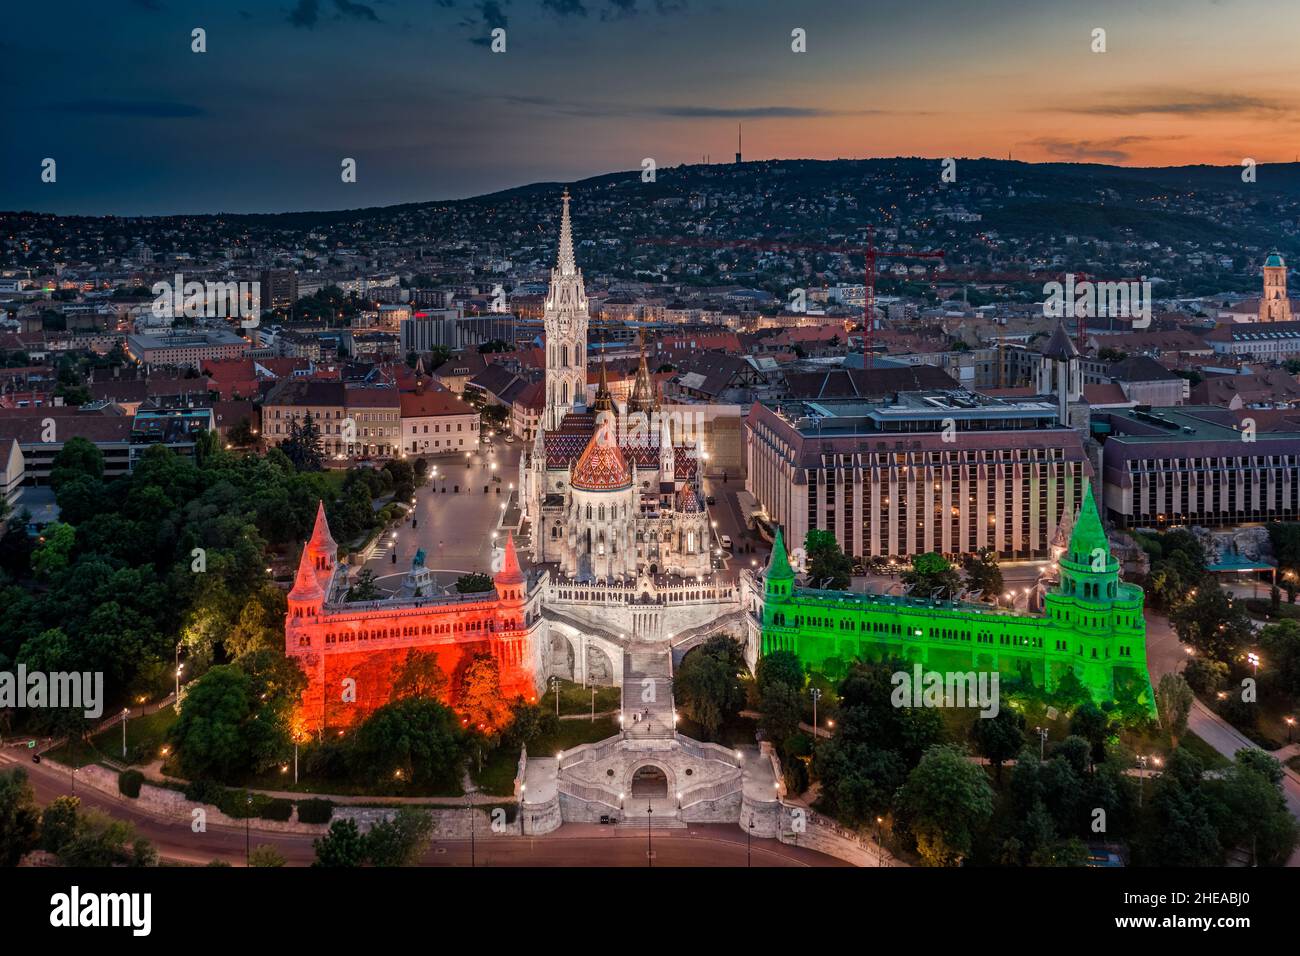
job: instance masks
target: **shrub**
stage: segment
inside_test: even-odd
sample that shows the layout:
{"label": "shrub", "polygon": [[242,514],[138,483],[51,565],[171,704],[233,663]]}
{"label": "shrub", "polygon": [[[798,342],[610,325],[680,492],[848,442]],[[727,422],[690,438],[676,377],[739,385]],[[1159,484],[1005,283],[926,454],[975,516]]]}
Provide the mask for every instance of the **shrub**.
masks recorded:
{"label": "shrub", "polygon": [[[291,818],[293,811],[293,801],[283,798],[270,798],[261,803],[259,807],[259,815],[262,819],[286,822]],[[259,803],[255,799],[255,807]]]}
{"label": "shrub", "polygon": [[132,799],[138,798],[144,779],[143,773],[135,769],[128,769],[120,773],[118,779],[118,786],[121,793]]}
{"label": "shrub", "polygon": [[192,782],[185,787],[184,794],[187,800],[215,806],[219,806],[225,792],[225,788],[214,782],[205,780],[197,780]]}
{"label": "shrub", "polygon": [[299,801],[297,805],[298,819],[300,823],[322,824],[330,822],[333,810],[333,802],[326,799],[311,798]]}

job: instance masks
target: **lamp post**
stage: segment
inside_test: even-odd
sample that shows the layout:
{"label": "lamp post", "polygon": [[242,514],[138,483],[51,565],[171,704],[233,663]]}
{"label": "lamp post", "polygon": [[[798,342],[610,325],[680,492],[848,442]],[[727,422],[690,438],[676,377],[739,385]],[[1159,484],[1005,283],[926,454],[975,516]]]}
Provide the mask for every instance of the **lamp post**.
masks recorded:
{"label": "lamp post", "polygon": [[1140,783],[1139,786],[1139,809],[1143,806],[1144,787],[1147,763],[1149,758],[1145,755],[1137,755],[1136,759],[1140,769],[1139,774]]}
{"label": "lamp post", "polygon": [[817,705],[821,695],[821,691],[818,687],[814,686],[810,688],[813,707],[813,734],[812,747],[815,752],[815,750],[818,734]]}
{"label": "lamp post", "polygon": [[1036,726],[1035,730],[1040,739],[1040,762],[1043,761],[1045,753],[1045,742],[1048,736],[1048,728],[1041,726]]}
{"label": "lamp post", "polygon": [[246,826],[246,868],[251,866],[251,818],[252,796],[250,793],[247,798],[247,813],[245,818]]}
{"label": "lamp post", "polygon": [[122,754],[124,761],[127,755],[127,721],[130,712],[128,707],[123,709],[122,716]]}
{"label": "lamp post", "polygon": [[1292,716],[1288,716],[1284,718],[1284,720],[1287,726],[1287,740],[1288,746],[1292,741],[1292,734],[1296,719]]}
{"label": "lamp post", "polygon": [[175,667],[174,671],[175,679],[175,685],[174,702],[173,707],[175,712],[179,713],[179,683],[182,669],[182,665],[179,661],[179,653],[183,642],[178,642],[175,649]]}
{"label": "lamp post", "polygon": [[647,859],[649,868],[653,868],[652,834],[651,822],[653,811],[652,800],[648,796],[647,801]]}
{"label": "lamp post", "polygon": [[471,868],[475,868],[476,863],[475,850],[475,823],[472,799],[470,794],[466,794],[466,807],[470,817],[471,857]]}
{"label": "lamp post", "polygon": [[883,819],[880,815],[876,817],[877,831],[878,857],[878,867],[883,867],[883,842],[882,831]]}
{"label": "lamp post", "polygon": [[556,717],[559,718],[559,697],[560,679],[553,675],[550,679],[550,683],[551,689],[555,696],[556,706]]}
{"label": "lamp post", "polygon": [[1259,663],[1260,665],[1260,659],[1259,655],[1253,652],[1249,652],[1247,655],[1247,659],[1253,669],[1253,675],[1257,678]]}
{"label": "lamp post", "polygon": [[594,725],[594,714],[596,691],[594,685],[591,689],[591,721]]}

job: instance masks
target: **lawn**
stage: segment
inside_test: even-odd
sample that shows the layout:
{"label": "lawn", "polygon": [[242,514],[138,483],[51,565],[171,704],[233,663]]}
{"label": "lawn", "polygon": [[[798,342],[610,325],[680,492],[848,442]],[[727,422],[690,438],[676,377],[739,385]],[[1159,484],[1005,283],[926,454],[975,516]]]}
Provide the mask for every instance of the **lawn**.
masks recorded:
{"label": "lawn", "polygon": [[725,722],[715,737],[710,737],[705,734],[703,727],[680,712],[678,716],[677,731],[687,737],[703,742],[716,743],[729,747],[755,746],[757,728],[757,719],[737,716]]}
{"label": "lawn", "polygon": [[[526,748],[532,757],[554,757],[557,753],[585,744],[603,740],[618,733],[617,718],[604,717],[592,722],[588,720],[560,720],[558,734],[540,736],[529,742]],[[495,796],[512,796],[515,777],[518,769],[519,751],[511,748],[499,747],[485,759],[481,771],[471,762],[471,775],[482,792]]]}
{"label": "lawn", "polygon": [[[166,742],[167,734],[178,718],[173,706],[166,706],[150,714],[131,718],[127,722],[127,761],[133,765],[146,764],[159,757]],[[94,745],[101,753],[118,761],[122,760],[122,730],[120,725],[108,729],[91,738]]]}
{"label": "lawn", "polygon": [[[561,681],[559,687],[559,715],[590,714],[592,707],[592,691],[595,690],[595,712],[600,713],[618,709],[621,697],[619,686],[593,687],[584,687],[580,684],[569,681]],[[548,688],[540,701],[540,707],[551,713],[555,713],[556,702],[555,692],[550,689],[548,681]]]}
{"label": "lawn", "polygon": [[1204,765],[1205,769],[1211,771],[1225,768],[1231,764],[1231,760],[1220,753],[1194,733],[1187,731],[1180,740],[1180,746],[1188,750],[1198,757]]}

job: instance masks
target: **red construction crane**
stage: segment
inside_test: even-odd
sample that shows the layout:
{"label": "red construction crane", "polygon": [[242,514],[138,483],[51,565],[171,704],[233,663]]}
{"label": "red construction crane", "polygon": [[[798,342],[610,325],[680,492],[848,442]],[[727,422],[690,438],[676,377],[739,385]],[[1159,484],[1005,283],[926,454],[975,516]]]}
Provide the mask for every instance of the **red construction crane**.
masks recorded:
{"label": "red construction crane", "polygon": [[943,259],[944,250],[924,252],[889,252],[877,250],[874,241],[874,226],[868,226],[866,249],[843,246],[801,243],[781,240],[718,240],[686,237],[682,238],[652,238],[637,240],[642,244],[720,248],[748,247],[769,250],[819,252],[844,255],[864,255],[864,365],[873,367],[872,336],[874,317],[876,262],[878,258],[900,258]]}

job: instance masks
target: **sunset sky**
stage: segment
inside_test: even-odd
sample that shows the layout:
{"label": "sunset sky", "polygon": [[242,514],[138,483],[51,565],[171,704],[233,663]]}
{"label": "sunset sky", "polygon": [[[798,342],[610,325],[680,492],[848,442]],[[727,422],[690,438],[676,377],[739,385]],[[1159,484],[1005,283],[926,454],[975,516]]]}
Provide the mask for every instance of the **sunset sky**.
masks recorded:
{"label": "sunset sky", "polygon": [[[745,158],[984,156],[1150,165],[1292,161],[1300,150],[1298,125],[1300,4],[1243,0],[905,0],[476,0],[78,0],[10,5],[0,46],[5,143],[0,164],[0,208],[72,213],[262,212],[350,207],[461,197],[541,180],[567,180],[638,166],[647,155],[663,166],[702,160],[731,161],[738,122],[743,122]],[[507,53],[494,55],[485,45],[493,25],[507,29]],[[358,160],[358,183],[340,182],[342,157]],[[207,29],[207,54],[189,52],[193,27]],[[40,183],[42,158],[58,161],[58,183]],[[808,53],[791,53],[790,32],[806,29]],[[1107,53],[1090,52],[1094,27],[1107,30]]]}

